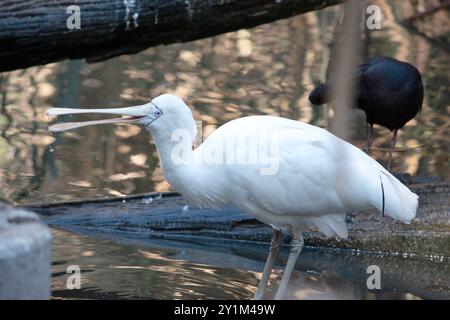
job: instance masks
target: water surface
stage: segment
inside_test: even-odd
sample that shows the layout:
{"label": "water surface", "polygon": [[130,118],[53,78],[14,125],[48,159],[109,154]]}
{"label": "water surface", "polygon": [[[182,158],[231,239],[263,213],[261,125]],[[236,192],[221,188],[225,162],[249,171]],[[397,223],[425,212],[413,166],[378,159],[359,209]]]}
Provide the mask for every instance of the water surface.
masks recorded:
{"label": "water surface", "polygon": [[[113,241],[96,236],[81,235],[53,228],[52,261],[52,299],[250,299],[255,292],[264,264],[263,259],[250,254],[244,248],[241,255],[238,250],[228,252],[198,249],[190,247],[181,249],[179,244],[158,242],[151,243],[127,241]],[[338,254],[325,255],[321,249],[313,248],[305,248],[300,257],[300,265],[307,269],[294,271],[288,290],[287,299],[399,299],[403,300],[450,297],[450,292],[439,291],[438,287],[443,280],[439,278],[440,271],[449,274],[448,265],[430,261],[421,264],[421,268],[430,275],[425,284],[415,287],[415,277],[413,272],[408,273],[416,263],[400,257],[386,257],[382,260],[390,261],[405,273],[404,277],[393,269],[381,277],[382,290],[368,290],[366,286],[367,272],[367,263],[378,263],[375,257],[368,255],[362,259],[360,254],[345,253],[340,259]],[[81,290],[69,290],[66,285],[70,275],[66,270],[70,265],[77,265],[81,271]],[[278,265],[273,273],[265,298],[273,298],[281,278],[281,270]],[[310,263],[312,261],[327,261],[325,265]]]}

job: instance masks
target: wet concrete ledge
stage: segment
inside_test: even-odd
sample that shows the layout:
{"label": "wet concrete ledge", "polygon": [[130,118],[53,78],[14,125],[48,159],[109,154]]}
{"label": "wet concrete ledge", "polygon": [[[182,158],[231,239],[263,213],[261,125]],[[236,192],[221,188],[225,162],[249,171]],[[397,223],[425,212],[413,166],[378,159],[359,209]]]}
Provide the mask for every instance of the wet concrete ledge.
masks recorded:
{"label": "wet concrete ledge", "polygon": [[[221,211],[200,209],[192,206],[187,207],[187,202],[179,194],[167,192],[131,196],[123,198],[94,200],[43,205],[34,205],[27,207],[40,214],[48,224],[68,230],[84,233],[102,234],[114,238],[145,239],[152,238],[206,243],[210,245],[239,242],[268,242],[271,234],[270,228],[234,208],[225,208]],[[416,177],[401,174],[399,178],[420,196],[417,218],[409,225],[382,216],[374,210],[354,214],[349,220],[349,238],[345,240],[334,238],[327,238],[318,231],[308,230],[305,234],[305,243],[309,246],[350,249],[408,257],[424,258],[444,262],[450,261],[450,182],[444,181],[438,177]]]}
{"label": "wet concrete ledge", "polygon": [[21,209],[17,209],[0,202],[0,300],[7,299],[50,299],[50,269],[51,265],[50,246],[51,235],[48,227],[40,221],[39,217],[35,213]]}

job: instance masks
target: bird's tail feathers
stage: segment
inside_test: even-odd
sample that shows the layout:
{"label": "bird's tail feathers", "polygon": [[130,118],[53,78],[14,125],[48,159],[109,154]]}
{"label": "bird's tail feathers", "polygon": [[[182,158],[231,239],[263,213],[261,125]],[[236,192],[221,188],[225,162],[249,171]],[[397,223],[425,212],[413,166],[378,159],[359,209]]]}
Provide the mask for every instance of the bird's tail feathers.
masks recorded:
{"label": "bird's tail feathers", "polygon": [[395,219],[408,223],[415,217],[418,205],[418,196],[412,192],[407,187],[391,174],[383,168],[383,170],[379,170],[379,190],[378,194],[375,192],[371,202],[380,212]]}
{"label": "bird's tail feathers", "polygon": [[347,214],[329,214],[324,216],[316,217],[311,217],[310,219],[311,223],[318,227],[320,231],[328,237],[338,236],[342,238],[348,238],[348,230],[347,225],[345,219]]}

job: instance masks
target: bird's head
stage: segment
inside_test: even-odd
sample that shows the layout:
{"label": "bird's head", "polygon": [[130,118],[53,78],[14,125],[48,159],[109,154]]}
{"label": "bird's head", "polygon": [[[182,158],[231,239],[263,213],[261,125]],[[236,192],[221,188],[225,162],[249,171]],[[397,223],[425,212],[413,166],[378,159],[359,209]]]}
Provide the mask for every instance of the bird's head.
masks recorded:
{"label": "bird's head", "polygon": [[176,96],[171,94],[164,94],[155,98],[148,103],[143,105],[121,108],[97,109],[54,108],[50,108],[47,112],[48,115],[59,115],[89,113],[98,113],[119,115],[122,117],[118,118],[78,122],[71,122],[56,124],[49,127],[50,132],[60,132],[92,125],[116,123],[137,123],[145,126],[156,139],[169,138],[175,130],[179,129],[186,130],[190,133],[193,141],[196,134],[196,128],[193,116],[189,107],[185,104],[183,100]]}

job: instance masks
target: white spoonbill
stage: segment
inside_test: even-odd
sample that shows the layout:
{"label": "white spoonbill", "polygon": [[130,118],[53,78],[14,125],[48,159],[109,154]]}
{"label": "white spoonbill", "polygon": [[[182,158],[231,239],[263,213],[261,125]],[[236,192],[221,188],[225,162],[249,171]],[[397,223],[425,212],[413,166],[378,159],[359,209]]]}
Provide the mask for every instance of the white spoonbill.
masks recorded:
{"label": "white spoonbill", "polygon": [[270,116],[251,116],[230,121],[216,130],[194,151],[192,147],[197,131],[192,113],[183,100],[171,94],[162,94],[144,105],[124,108],[106,109],[87,109],[53,108],[48,110],[48,115],[57,115],[81,113],[103,113],[121,115],[121,118],[56,124],[50,127],[49,131],[58,132],[90,125],[113,123],[138,123],[144,125],[154,138],[165,177],[175,189],[189,200],[201,206],[219,207],[225,204],[234,206],[272,227],[273,233],[268,257],[254,299],[262,299],[273,267],[274,260],[282,243],[282,232],[289,232],[292,238],[288,260],[275,299],[283,299],[293,270],[303,245],[302,225],[314,225],[327,236],[347,237],[346,213],[374,207],[384,214],[407,223],[415,217],[419,198],[378,163],[359,149],[321,128],[285,118]]}

